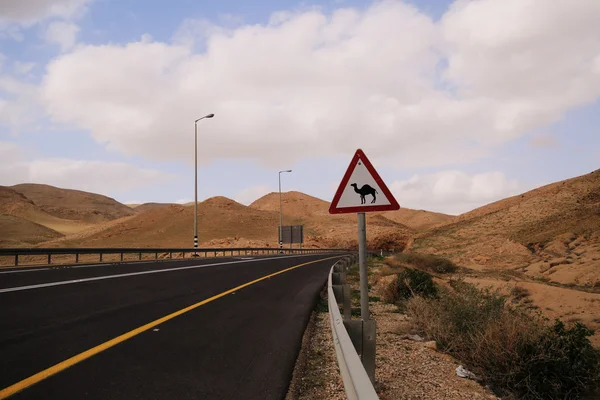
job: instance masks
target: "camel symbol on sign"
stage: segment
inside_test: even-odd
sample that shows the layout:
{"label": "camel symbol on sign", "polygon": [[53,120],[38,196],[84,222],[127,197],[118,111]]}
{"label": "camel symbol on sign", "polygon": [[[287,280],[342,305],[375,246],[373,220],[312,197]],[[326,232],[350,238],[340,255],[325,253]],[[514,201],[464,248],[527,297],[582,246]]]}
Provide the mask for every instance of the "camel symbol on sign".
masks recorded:
{"label": "camel symbol on sign", "polygon": [[366,203],[365,196],[368,195],[373,195],[373,199],[370,204],[374,204],[376,201],[376,193],[378,194],[377,190],[369,185],[367,184],[363,185],[359,190],[356,183],[351,183],[353,184],[349,185],[353,187],[355,192],[359,194],[361,199],[361,204],[365,204]]}

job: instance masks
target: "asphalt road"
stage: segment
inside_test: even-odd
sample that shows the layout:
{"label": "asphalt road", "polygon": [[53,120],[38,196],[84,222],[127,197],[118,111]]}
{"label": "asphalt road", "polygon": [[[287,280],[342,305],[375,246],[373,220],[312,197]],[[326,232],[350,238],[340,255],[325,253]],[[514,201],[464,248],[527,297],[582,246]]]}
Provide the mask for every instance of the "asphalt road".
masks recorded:
{"label": "asphalt road", "polygon": [[[19,383],[21,390],[9,398],[17,399],[281,399],[285,396],[305,326],[332,264],[336,261],[335,255],[312,255],[308,256],[240,257],[137,264],[10,271],[0,271],[0,399],[4,389]],[[224,294],[229,290],[266,276],[306,263],[297,267]],[[190,306],[195,307],[177,316],[170,315]],[[166,316],[170,317],[140,330],[145,325]],[[63,362],[76,356],[82,359]],[[117,345],[109,341],[119,337]]]}

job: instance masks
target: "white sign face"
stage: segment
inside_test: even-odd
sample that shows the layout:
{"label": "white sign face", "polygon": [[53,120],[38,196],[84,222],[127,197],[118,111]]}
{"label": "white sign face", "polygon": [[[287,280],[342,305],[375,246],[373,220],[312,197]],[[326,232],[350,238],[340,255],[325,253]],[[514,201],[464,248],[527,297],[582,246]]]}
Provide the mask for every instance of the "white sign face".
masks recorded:
{"label": "white sign face", "polygon": [[398,210],[400,206],[362,150],[358,149],[355,154],[336,192],[329,209],[329,214],[376,212]]}
{"label": "white sign face", "polygon": [[359,160],[338,202],[337,207],[340,208],[368,206],[390,205],[390,202],[383,193],[381,189],[365,166],[361,159]]}

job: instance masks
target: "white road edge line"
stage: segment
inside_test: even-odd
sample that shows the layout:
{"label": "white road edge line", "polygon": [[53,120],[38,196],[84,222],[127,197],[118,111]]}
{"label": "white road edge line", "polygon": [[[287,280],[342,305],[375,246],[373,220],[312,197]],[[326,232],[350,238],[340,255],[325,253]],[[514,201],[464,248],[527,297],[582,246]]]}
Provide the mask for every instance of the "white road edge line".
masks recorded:
{"label": "white road edge line", "polygon": [[227,262],[190,266],[146,271],[111,275],[96,277],[54,282],[32,285],[0,289],[0,294],[4,293],[28,290],[49,287],[94,281],[141,275],[177,271],[210,267],[223,265],[255,262],[260,261],[273,260],[287,258],[314,256],[316,254],[308,254],[304,255],[281,256],[266,258],[261,258],[250,260],[233,261]]}
{"label": "white road edge line", "polygon": [[[145,263],[164,262],[188,261],[191,259],[172,259],[150,260],[119,262],[108,262],[96,264],[69,264],[65,265],[59,264],[55,264],[49,267],[22,267],[19,269],[13,269],[6,271],[2,271],[0,268],[0,274],[5,274],[28,273],[42,271],[66,269],[74,269],[94,267],[120,266],[123,265],[141,265]],[[241,259],[243,260],[255,259],[258,257],[248,257],[246,258],[238,256],[227,256],[227,258]]]}
{"label": "white road edge line", "polygon": [[14,270],[4,271],[0,271],[0,274],[12,274],[16,273],[33,272],[51,270],[56,268],[54,267],[44,267],[46,268],[24,269]]}

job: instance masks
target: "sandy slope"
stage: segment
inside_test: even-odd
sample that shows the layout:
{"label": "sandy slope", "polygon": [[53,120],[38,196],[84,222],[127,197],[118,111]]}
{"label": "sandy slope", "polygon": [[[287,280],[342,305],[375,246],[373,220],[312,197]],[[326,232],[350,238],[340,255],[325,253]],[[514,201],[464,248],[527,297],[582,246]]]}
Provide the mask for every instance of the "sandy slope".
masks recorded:
{"label": "sandy slope", "polygon": [[533,304],[539,308],[543,315],[551,319],[559,318],[565,321],[570,322],[581,321],[597,332],[591,339],[595,346],[600,347],[600,293],[591,293],[565,288],[551,286],[541,283],[518,280],[513,280],[508,282],[500,280],[485,278],[467,278],[466,281],[477,284],[481,287],[490,287],[501,290],[505,294],[509,294],[511,288],[517,286],[527,289],[530,293],[528,297],[532,300]]}
{"label": "sandy slope", "polygon": [[[159,246],[191,246],[193,242],[193,207],[172,204],[151,207],[146,211],[138,211],[137,215],[116,220],[102,225],[101,229],[94,228],[46,244],[53,246]],[[225,197],[214,197],[199,203],[198,215],[200,244],[209,247],[222,247],[277,246],[277,231],[279,223],[279,211],[277,198],[277,211],[245,206]],[[284,194],[284,224],[303,224],[305,228],[305,246],[316,247],[352,247],[357,245],[357,223],[355,215],[330,216],[327,211],[327,202],[325,208],[303,203],[303,197],[313,202],[312,197],[297,193]],[[368,238],[370,245],[376,248],[389,248],[402,249],[412,231],[407,227],[378,215],[368,216]],[[317,203],[323,201],[316,199]]]}
{"label": "sandy slope", "polygon": [[0,247],[18,247],[29,246],[61,237],[62,234],[44,226],[16,216],[10,215],[0,215]]}
{"label": "sandy slope", "polygon": [[523,194],[488,205],[459,216],[456,221],[417,235],[411,246],[412,251],[440,254],[450,258],[459,264],[475,269],[498,268],[520,269],[530,275],[567,284],[586,285],[600,285],[600,238],[597,233],[600,229],[600,170],[586,175],[545,186]]}
{"label": "sandy slope", "polygon": [[49,185],[33,184],[21,184],[10,187],[25,196],[34,203],[41,209],[51,215],[63,219],[81,221],[89,223],[95,223],[114,219],[135,214],[134,210],[122,204],[111,198],[98,194],[75,190],[57,188]]}
{"label": "sandy slope", "polygon": [[[65,234],[80,231],[90,226],[91,224],[80,221],[62,219],[49,214],[24,195],[8,187],[0,186],[0,215],[12,216],[20,218],[12,221],[18,225],[24,224],[23,219],[37,225],[41,225],[52,230]],[[32,243],[27,233],[32,231],[26,228],[21,229],[17,226],[11,228],[14,235],[11,240],[14,244],[20,242],[27,243]],[[5,223],[8,223],[9,219],[5,219]],[[50,238],[54,237],[54,234],[47,237]],[[27,224],[31,227],[33,225]]]}
{"label": "sandy slope", "polygon": [[[371,216],[379,216],[383,217],[417,231],[428,229],[428,228],[452,221],[456,217],[444,214],[431,212],[422,210],[416,210],[405,208],[401,208],[400,210],[387,212],[368,214]],[[306,194],[292,191],[284,193],[282,202],[285,214],[303,218],[307,218],[320,216],[324,217],[329,216],[328,211],[331,203]],[[275,211],[279,211],[279,193],[273,192],[258,199],[249,206],[261,210]],[[356,219],[356,215],[348,215],[342,216],[344,220]]]}
{"label": "sandy slope", "polygon": [[[117,220],[105,229],[96,232],[90,231],[90,236],[64,241],[61,245],[92,246],[141,246],[145,247],[192,246],[193,242],[193,208],[179,205],[169,205],[164,207],[153,208],[128,218]],[[198,215],[199,227],[199,239],[201,243],[216,239],[241,238],[256,240],[266,243],[265,239],[269,234],[275,243],[277,234],[278,214],[253,210],[232,200],[222,197],[214,197],[199,203]]]}
{"label": "sandy slope", "polygon": [[154,209],[166,207],[172,205],[177,205],[173,203],[162,203],[148,202],[150,203],[145,203],[137,205],[134,206],[136,207],[132,207],[132,205],[128,205],[129,207],[134,208],[137,213],[143,212]]}

